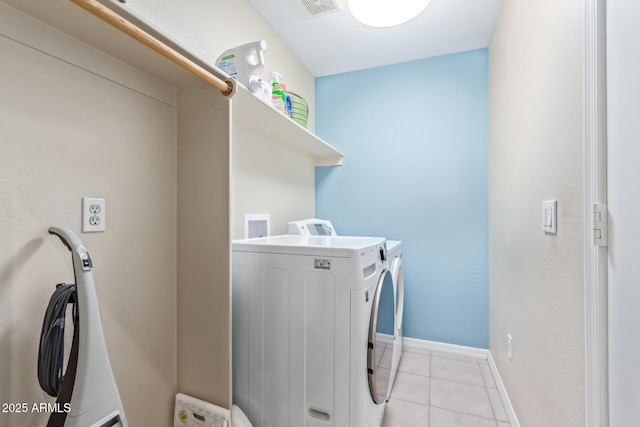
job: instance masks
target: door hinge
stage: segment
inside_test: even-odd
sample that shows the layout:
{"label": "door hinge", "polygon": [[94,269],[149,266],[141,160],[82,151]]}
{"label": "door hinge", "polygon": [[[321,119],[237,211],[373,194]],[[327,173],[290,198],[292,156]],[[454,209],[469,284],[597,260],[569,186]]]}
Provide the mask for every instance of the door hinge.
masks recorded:
{"label": "door hinge", "polygon": [[594,246],[608,246],[608,210],[606,204],[593,204],[593,238]]}

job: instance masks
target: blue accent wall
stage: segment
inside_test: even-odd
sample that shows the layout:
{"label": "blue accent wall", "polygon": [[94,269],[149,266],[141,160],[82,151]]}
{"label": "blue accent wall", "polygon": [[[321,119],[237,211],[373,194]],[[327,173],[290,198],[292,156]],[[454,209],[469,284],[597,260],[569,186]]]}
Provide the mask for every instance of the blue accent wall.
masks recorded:
{"label": "blue accent wall", "polygon": [[405,294],[404,335],[410,337],[488,349],[489,340],[488,239],[488,146],[487,49],[471,51],[325,77],[316,78],[316,133],[344,153],[344,165],[336,167],[320,167],[316,169],[316,217],[332,220],[338,234],[378,236],[403,241],[403,260],[405,271]]}

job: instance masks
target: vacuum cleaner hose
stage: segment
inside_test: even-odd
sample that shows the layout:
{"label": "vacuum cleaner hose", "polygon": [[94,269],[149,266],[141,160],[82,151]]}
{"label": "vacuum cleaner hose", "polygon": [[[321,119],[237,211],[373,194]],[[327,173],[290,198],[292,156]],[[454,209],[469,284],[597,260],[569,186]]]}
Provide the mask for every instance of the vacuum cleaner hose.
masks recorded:
{"label": "vacuum cleaner hose", "polygon": [[38,358],[38,378],[41,388],[52,397],[58,396],[64,377],[64,345],[67,304],[73,304],[72,312],[74,329],[77,328],[78,318],[76,284],[58,284],[50,300],[44,317],[40,339]]}

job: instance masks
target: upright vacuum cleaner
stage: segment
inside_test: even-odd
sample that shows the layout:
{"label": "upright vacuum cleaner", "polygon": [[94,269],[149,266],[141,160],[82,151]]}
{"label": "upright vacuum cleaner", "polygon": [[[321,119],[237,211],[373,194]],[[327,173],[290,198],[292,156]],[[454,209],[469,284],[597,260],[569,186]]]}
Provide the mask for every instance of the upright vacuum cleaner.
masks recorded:
{"label": "upright vacuum cleaner", "polygon": [[[51,413],[47,427],[128,427],[122,404],[109,361],[92,273],[93,266],[91,256],[75,233],[68,229],[51,227],[49,233],[58,236],[66,247],[71,251],[76,285],[59,285],[51,299],[44,321],[40,344],[38,375],[41,387],[49,394],[57,397],[56,406],[57,410]],[[66,371],[62,374],[64,347],[64,331],[65,315],[68,303],[74,303],[74,329],[73,340]]]}

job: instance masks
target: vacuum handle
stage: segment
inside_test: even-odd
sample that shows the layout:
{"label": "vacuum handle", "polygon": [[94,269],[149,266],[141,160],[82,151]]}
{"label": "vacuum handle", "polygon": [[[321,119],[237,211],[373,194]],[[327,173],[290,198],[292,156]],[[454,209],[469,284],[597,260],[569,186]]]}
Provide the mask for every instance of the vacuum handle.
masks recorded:
{"label": "vacuum handle", "polygon": [[64,245],[75,255],[79,256],[81,269],[88,272],[93,268],[91,257],[79,238],[74,232],[67,228],[51,227],[47,230],[50,234],[58,236]]}
{"label": "vacuum handle", "polygon": [[76,234],[72,231],[66,228],[52,227],[48,229],[49,234],[58,236],[65,246],[71,251],[73,251],[72,247],[82,246],[82,243]]}

